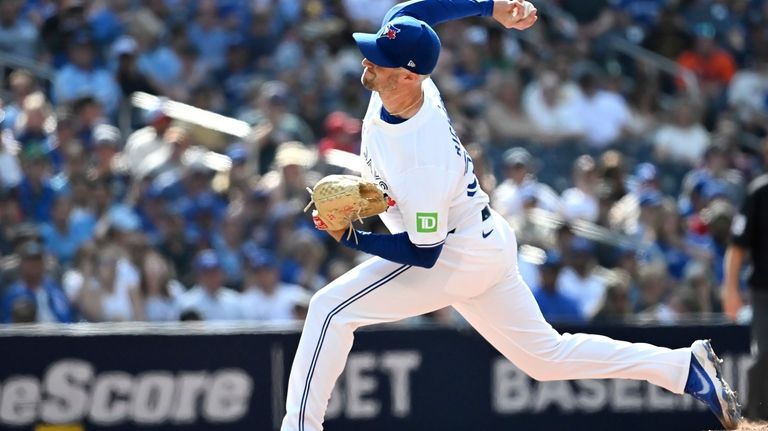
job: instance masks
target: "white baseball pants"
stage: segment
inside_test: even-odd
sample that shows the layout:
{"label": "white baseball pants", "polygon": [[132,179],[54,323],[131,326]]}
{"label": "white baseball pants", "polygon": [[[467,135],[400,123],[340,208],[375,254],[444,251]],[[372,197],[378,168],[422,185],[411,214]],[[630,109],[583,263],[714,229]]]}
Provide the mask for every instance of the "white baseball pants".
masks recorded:
{"label": "white baseball pants", "polygon": [[691,353],[689,348],[671,350],[647,344],[618,341],[602,336],[586,334],[559,334],[544,319],[530,290],[521,279],[517,269],[517,247],[513,231],[502,217],[494,213],[495,232],[487,238],[488,247],[468,250],[462,237],[480,238],[481,226],[449,237],[435,267],[427,269],[393,263],[375,257],[353,269],[316,293],[312,299],[290,375],[286,406],[287,411],[281,431],[321,431],[329,398],[352,346],[355,329],[362,326],[393,321],[427,313],[451,305],[486,339],[516,366],[538,381],[612,378],[644,380],[678,394],[683,393],[689,370]]}

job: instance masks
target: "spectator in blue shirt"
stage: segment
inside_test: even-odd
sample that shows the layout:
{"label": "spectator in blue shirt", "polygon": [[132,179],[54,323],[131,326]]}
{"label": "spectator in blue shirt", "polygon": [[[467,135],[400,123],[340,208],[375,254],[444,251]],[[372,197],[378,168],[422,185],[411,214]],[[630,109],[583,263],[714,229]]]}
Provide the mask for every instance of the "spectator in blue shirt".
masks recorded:
{"label": "spectator in blue shirt", "polygon": [[250,64],[248,48],[245,38],[241,37],[234,37],[227,43],[226,58],[225,64],[219,69],[214,74],[217,83],[222,85],[224,94],[227,100],[228,106],[234,107],[246,104],[250,86],[252,85],[253,75],[254,72]]}
{"label": "spectator in blue shirt", "polygon": [[217,68],[223,64],[227,45],[230,39],[230,35],[221,24],[221,20],[218,14],[215,2],[205,2],[200,5],[195,21],[189,24],[187,35],[188,39],[199,49],[202,60],[206,63],[209,68]]}
{"label": "spectator in blue shirt", "polygon": [[[9,323],[17,321],[52,322],[69,323],[73,321],[72,307],[60,286],[45,270],[43,249],[37,242],[26,242],[19,248],[19,254],[21,258],[20,271],[20,279],[9,286],[0,303],[0,322]],[[25,315],[23,319],[18,314],[26,314],[31,305],[35,312],[34,318]]]}
{"label": "spectator in blue shirt", "polygon": [[257,11],[252,17],[247,36],[249,52],[249,56],[260,71],[267,69],[270,66],[268,61],[275,50],[280,40],[277,34],[275,21],[269,13]]}
{"label": "spectator in blue shirt", "polygon": [[5,53],[9,53],[28,58],[37,58],[39,34],[37,29],[34,24],[21,16],[21,7],[24,2],[17,0],[5,0],[0,2],[0,50]]}
{"label": "spectator in blue shirt", "polygon": [[222,270],[225,276],[227,286],[234,288],[238,288],[242,285],[243,271],[243,261],[241,252],[245,238],[243,226],[241,218],[237,215],[228,214],[221,224],[220,228],[213,234],[211,239],[213,247],[221,263]]}
{"label": "spectator in blue shirt", "polygon": [[55,192],[49,181],[47,170],[47,155],[45,149],[39,145],[33,145],[23,149],[22,153],[23,169],[24,176],[17,188],[17,195],[22,212],[26,219],[38,222],[43,222],[48,221],[55,196]]}
{"label": "spectator in blue shirt", "polygon": [[67,196],[59,196],[53,205],[50,223],[43,224],[40,229],[46,250],[57,258],[59,264],[69,265],[79,247],[91,238],[96,223],[94,219],[85,213],[76,214],[72,212],[73,207],[71,199]]}
{"label": "spectator in blue shirt", "polygon": [[152,85],[159,87],[168,88],[179,84],[181,78],[182,68],[182,63],[180,57],[170,46],[162,44],[159,35],[140,35],[136,40],[141,48],[136,59],[136,63],[139,72],[148,78]]}
{"label": "spectator in blue shirt", "polygon": [[94,39],[99,45],[104,46],[109,44],[126,31],[119,15],[120,11],[116,9],[120,8],[110,2],[94,3],[89,11],[88,18],[88,23]]}
{"label": "spectator in blue shirt", "polygon": [[168,202],[164,197],[162,188],[152,183],[145,179],[142,185],[144,191],[140,193],[139,201],[136,204],[134,209],[141,221],[141,230],[147,237],[151,244],[158,245],[162,240],[162,235],[161,226],[167,223],[166,219],[168,216],[167,208]]}
{"label": "spectator in blue shirt", "polygon": [[192,199],[186,213],[188,223],[187,228],[187,234],[188,240],[201,246],[212,247],[212,238],[221,225],[220,224],[226,210],[226,203],[214,193],[210,191],[205,191]]}
{"label": "spectator in blue shirt", "polygon": [[691,258],[688,252],[685,236],[686,225],[679,215],[677,205],[671,201],[665,201],[660,208],[660,215],[657,219],[654,229],[656,234],[654,243],[648,251],[652,258],[658,259],[665,262],[670,275],[674,280],[682,280],[684,270]]}
{"label": "spectator in blue shirt", "polygon": [[539,267],[540,279],[540,288],[533,294],[546,320],[551,322],[556,321],[580,322],[584,320],[583,316],[576,301],[560,293],[557,288],[557,281],[562,265],[560,254],[555,251],[548,251],[544,263]]}
{"label": "spectator in blue shirt", "polygon": [[92,96],[99,101],[109,115],[115,114],[118,107],[120,92],[119,88],[112,74],[104,68],[97,66],[93,44],[90,38],[83,33],[74,37],[69,49],[69,62],[62,67],[55,75],[53,86],[53,96],[56,103],[60,104],[73,101],[83,96]]}

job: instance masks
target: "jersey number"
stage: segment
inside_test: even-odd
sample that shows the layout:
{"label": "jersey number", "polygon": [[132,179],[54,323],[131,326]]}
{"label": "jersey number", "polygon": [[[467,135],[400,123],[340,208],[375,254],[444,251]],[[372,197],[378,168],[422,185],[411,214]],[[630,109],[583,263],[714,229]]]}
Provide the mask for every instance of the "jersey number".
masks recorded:
{"label": "jersey number", "polygon": [[[468,173],[473,165],[473,161],[465,148],[463,148],[457,135],[451,124],[449,118],[449,130],[452,137],[452,141],[457,155],[463,158],[465,166],[465,175]],[[472,197],[476,194],[479,188],[477,178],[473,174],[473,180],[467,187],[467,196]]]}

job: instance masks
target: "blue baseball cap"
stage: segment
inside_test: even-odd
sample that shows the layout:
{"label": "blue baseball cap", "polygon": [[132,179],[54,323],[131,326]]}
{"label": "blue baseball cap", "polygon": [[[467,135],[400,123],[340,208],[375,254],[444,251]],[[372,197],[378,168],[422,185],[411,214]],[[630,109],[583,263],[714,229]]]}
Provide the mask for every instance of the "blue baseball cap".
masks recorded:
{"label": "blue baseball cap", "polygon": [[370,61],[378,66],[394,68],[401,67],[418,74],[425,75],[431,74],[437,63],[441,48],[441,44],[438,35],[427,23],[409,16],[400,16],[389,21],[376,34],[364,33],[354,33],[353,36],[362,54]]}
{"label": "blue baseball cap", "polygon": [[521,147],[514,147],[505,151],[502,156],[502,159],[505,166],[529,166],[533,160],[533,158],[529,151]]}
{"label": "blue baseball cap", "polygon": [[233,144],[227,148],[226,155],[230,158],[233,163],[244,163],[247,159],[247,151],[244,145],[240,143],[235,143],[237,144]]}
{"label": "blue baseball cap", "polygon": [[214,251],[210,249],[206,249],[198,253],[195,260],[195,266],[198,271],[216,269],[220,268],[220,262],[218,257]]}
{"label": "blue baseball cap", "polygon": [[277,260],[272,253],[266,250],[262,249],[258,249],[246,253],[247,262],[249,267],[255,270],[266,268],[277,268],[278,264]]}
{"label": "blue baseball cap", "polygon": [[594,250],[594,244],[589,240],[585,238],[581,237],[574,237],[571,241],[569,245],[570,250],[574,252],[581,253],[592,253]]}
{"label": "blue baseball cap", "polygon": [[646,207],[644,206],[654,207],[658,207],[662,205],[664,200],[664,195],[658,191],[652,190],[641,193],[638,197],[640,207]]}
{"label": "blue baseball cap", "polygon": [[655,165],[649,162],[645,162],[640,164],[636,167],[635,174],[639,182],[645,182],[654,181],[657,177],[657,169]]}

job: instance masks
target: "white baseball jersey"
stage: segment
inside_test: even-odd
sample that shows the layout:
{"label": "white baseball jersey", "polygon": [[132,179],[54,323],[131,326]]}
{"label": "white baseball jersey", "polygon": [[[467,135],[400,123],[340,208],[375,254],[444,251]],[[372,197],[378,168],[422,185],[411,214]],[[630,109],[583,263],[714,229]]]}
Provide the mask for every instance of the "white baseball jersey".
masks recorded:
{"label": "white baseball jersey", "polygon": [[[373,93],[363,124],[361,154],[364,165],[361,170],[363,177],[376,183],[397,203],[380,217],[391,233],[407,232],[412,243],[420,247],[431,247],[444,243],[449,233],[466,226],[482,223],[481,211],[489,202],[488,194],[481,190],[473,171],[472,161],[453,129],[437,88],[430,78],[423,81],[424,102],[417,114],[401,124],[390,124],[380,118],[382,103],[378,93]],[[491,224],[483,235],[490,235],[493,228]],[[478,241],[484,239],[480,234]]]}

